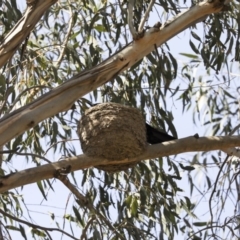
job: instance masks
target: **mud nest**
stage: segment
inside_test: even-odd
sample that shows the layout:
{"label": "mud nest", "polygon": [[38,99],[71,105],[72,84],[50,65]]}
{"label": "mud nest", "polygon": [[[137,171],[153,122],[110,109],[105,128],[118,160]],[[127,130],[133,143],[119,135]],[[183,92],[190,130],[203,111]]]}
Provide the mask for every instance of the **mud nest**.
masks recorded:
{"label": "mud nest", "polygon": [[109,164],[96,166],[99,169],[110,172],[116,172],[128,169],[129,168],[135,166],[136,162],[118,164],[114,164],[114,160],[122,160],[128,158],[135,157],[143,153],[146,148],[147,143],[146,140],[146,135],[145,122],[140,111],[134,108],[114,103],[104,103],[95,106],[87,110],[84,116],[80,119],[78,131],[83,152],[88,156],[101,157],[105,158],[109,160]]}

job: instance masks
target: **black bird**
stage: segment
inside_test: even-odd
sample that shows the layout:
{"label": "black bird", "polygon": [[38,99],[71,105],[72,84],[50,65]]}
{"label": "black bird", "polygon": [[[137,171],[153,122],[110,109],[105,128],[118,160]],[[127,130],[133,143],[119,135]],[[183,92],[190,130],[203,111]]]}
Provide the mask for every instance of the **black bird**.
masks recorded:
{"label": "black bird", "polygon": [[177,139],[177,138],[174,137],[169,135],[166,133],[162,132],[157,129],[153,128],[153,127],[146,123],[146,127],[147,141],[150,144],[155,144],[164,142]]}

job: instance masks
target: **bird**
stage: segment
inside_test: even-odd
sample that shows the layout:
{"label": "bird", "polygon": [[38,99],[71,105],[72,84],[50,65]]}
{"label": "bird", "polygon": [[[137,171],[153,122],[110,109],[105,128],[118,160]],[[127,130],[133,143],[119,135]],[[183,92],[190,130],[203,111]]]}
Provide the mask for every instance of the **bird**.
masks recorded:
{"label": "bird", "polygon": [[145,123],[146,125],[146,130],[147,142],[150,144],[156,144],[168,141],[174,140],[178,139],[174,137],[169,135],[168,134],[161,131],[153,127],[147,123]]}

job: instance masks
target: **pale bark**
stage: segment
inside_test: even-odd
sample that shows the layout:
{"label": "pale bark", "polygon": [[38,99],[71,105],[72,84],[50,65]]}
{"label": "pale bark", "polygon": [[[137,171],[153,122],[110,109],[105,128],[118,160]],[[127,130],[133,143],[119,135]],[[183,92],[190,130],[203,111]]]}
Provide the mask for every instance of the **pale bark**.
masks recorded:
{"label": "pale bark", "polygon": [[164,24],[160,29],[156,28],[152,28],[147,31],[141,39],[133,42],[117,53],[89,71],[85,71],[75,76],[71,79],[33,102],[3,117],[0,121],[0,145],[3,145],[15,137],[23,133],[27,130],[33,127],[41,121],[58,113],[69,109],[76,100],[110,80],[124,70],[132,66],[141,59],[155,49],[155,46],[159,46],[177,34],[210,14],[219,12],[224,6],[220,0],[216,0],[209,3],[206,1],[202,2],[195,6],[180,14],[170,21]]}
{"label": "pale bark", "polygon": [[[175,155],[181,153],[197,151],[208,151],[230,149],[237,146],[240,146],[240,136],[232,136],[230,137],[227,136],[223,137],[200,137],[202,138],[189,137],[173,141],[166,142],[161,144],[149,145],[144,153],[134,158],[125,159],[120,161],[114,161],[114,163],[119,163],[140,161],[150,159],[166,156]],[[106,165],[110,163],[107,159],[100,158],[88,157],[85,154],[77,156],[68,158],[64,160],[50,164],[48,164],[28,169],[15,173],[0,178],[0,194],[11,189],[28,184],[36,182],[41,180],[53,178],[56,173],[56,170],[59,170],[63,168],[70,169],[70,171],[74,171],[91,167],[99,165]]]}
{"label": "pale bark", "polygon": [[1,42],[0,47],[0,67],[2,67],[12,56],[16,51],[19,46],[27,37],[38,22],[46,10],[58,0],[46,0],[42,1],[38,0],[27,0],[27,8],[23,16],[14,27],[5,37]]}

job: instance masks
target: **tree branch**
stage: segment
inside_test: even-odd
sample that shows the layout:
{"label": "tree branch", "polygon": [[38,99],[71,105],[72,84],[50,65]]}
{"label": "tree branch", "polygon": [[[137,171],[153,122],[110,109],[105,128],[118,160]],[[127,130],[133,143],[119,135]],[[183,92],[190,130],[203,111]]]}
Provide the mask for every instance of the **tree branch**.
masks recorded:
{"label": "tree branch", "polygon": [[110,230],[118,236],[118,238],[124,240],[123,236],[119,233],[118,232],[114,227],[108,220],[106,217],[105,217],[98,211],[96,209],[89,200],[86,203],[86,199],[77,189],[69,180],[66,175],[59,174],[61,175],[56,176],[75,196],[79,201],[82,206],[85,206],[99,218],[103,222],[107,225]]}
{"label": "tree branch", "polygon": [[58,0],[47,0],[43,1],[37,0],[27,0],[27,8],[23,16],[19,21],[13,28],[5,37],[2,41],[0,47],[0,67],[2,67],[13,55],[19,46],[26,38],[38,22],[46,10]]}
{"label": "tree branch", "polygon": [[136,39],[138,35],[137,31],[134,29],[133,22],[133,9],[135,0],[129,0],[128,7],[128,24],[130,32],[134,40],[135,39]]}
{"label": "tree branch", "polygon": [[0,213],[4,216],[16,221],[24,224],[35,229],[40,229],[46,232],[47,233],[49,231],[56,231],[60,232],[64,234],[70,238],[75,239],[73,240],[78,240],[78,238],[75,238],[75,237],[60,229],[56,228],[51,228],[43,227],[39,225],[33,224],[24,220],[18,218],[7,213],[1,209],[0,208]]}
{"label": "tree branch", "polygon": [[91,226],[93,222],[96,218],[94,215],[92,215],[86,224],[86,225],[82,231],[82,233],[80,239],[81,240],[88,239],[87,237],[87,233],[86,235],[88,228],[89,230],[89,226]]}
{"label": "tree branch", "polygon": [[59,67],[64,56],[66,49],[71,33],[74,23],[73,22],[73,14],[71,5],[69,2],[69,22],[67,32],[65,39],[63,43],[63,44],[59,47],[62,48],[59,56],[56,63],[56,67]]}
{"label": "tree branch", "polygon": [[214,236],[213,229],[213,218],[212,203],[212,199],[214,194],[215,194],[217,186],[219,183],[220,173],[221,175],[224,166],[227,162],[229,156],[227,155],[224,161],[219,170],[215,181],[214,186],[209,199],[209,209],[211,218],[210,223],[212,233]]}
{"label": "tree branch", "polygon": [[142,32],[143,30],[144,25],[146,21],[149,16],[149,14],[155,2],[155,0],[151,0],[151,1],[145,14],[140,23],[138,30],[138,32]]}
{"label": "tree branch", "polygon": [[[180,153],[198,151],[211,151],[225,149],[240,146],[240,136],[227,136],[223,137],[203,137],[197,138],[193,137],[189,137],[173,141],[165,142],[160,144],[148,145],[146,151],[142,154],[136,157],[127,159],[119,160],[114,161],[115,164],[133,162],[157,158],[166,156],[175,155]],[[67,158],[61,161],[36,167],[27,169],[22,171],[10,174],[0,178],[0,194],[11,189],[28,184],[47,179],[54,178],[56,170],[70,167],[72,172],[74,171],[91,167],[101,165],[113,164],[113,162],[106,159],[102,158],[89,157],[83,154],[78,156]]]}
{"label": "tree branch", "polygon": [[[60,112],[68,110],[76,100],[112,79],[120,73],[130,67],[154,50],[154,45],[159,46],[180,32],[184,30],[198,20],[210,14],[220,12],[224,5],[221,0],[209,1],[206,0],[176,16],[172,20],[167,22],[159,29],[154,27],[144,34],[144,37],[131,43],[127,46],[97,66],[90,70],[78,74],[58,87],[29,104],[3,117],[0,121],[0,145],[3,145],[15,137],[21,134],[27,130],[35,126],[41,121],[54,115]],[[2,58],[0,50],[0,59]]]}

